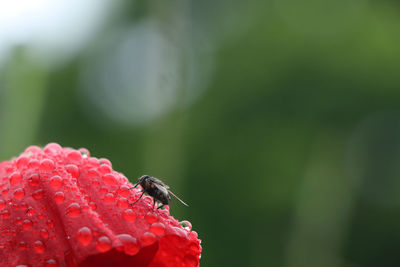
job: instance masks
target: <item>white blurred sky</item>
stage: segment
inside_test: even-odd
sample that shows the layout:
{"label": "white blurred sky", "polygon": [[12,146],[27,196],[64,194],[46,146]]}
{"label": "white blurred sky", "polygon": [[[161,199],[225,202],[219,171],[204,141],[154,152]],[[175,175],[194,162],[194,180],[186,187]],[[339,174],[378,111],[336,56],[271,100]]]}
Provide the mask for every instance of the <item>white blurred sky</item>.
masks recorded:
{"label": "white blurred sky", "polygon": [[37,53],[42,56],[44,60],[52,62],[64,59],[80,49],[93,35],[99,28],[106,19],[108,14],[111,14],[113,5],[119,1],[96,0],[0,0],[0,63],[4,60],[12,47],[17,45],[28,44],[33,48],[33,52]]}

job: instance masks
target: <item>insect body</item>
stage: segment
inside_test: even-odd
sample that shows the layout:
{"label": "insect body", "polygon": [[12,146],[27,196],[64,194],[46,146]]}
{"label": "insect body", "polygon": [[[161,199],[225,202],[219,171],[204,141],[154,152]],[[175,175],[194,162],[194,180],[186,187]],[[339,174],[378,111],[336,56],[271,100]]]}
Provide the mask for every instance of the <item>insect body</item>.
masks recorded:
{"label": "insect body", "polygon": [[138,180],[139,182],[135,184],[136,185],[132,188],[136,188],[139,184],[142,188],[142,193],[139,198],[139,199],[134,202],[133,204],[134,204],[139,201],[142,197],[144,193],[145,193],[153,197],[153,210],[156,202],[157,200],[163,204],[157,208],[161,208],[165,205],[168,205],[171,199],[171,195],[173,196],[186,206],[189,206],[169,190],[169,186],[165,185],[162,181],[154,177],[153,177],[146,175],[142,175]]}

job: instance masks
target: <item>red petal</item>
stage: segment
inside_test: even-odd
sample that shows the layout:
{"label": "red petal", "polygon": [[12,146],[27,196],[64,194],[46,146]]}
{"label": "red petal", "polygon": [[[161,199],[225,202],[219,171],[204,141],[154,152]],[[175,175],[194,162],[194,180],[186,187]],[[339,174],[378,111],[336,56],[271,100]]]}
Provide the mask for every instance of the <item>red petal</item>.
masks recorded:
{"label": "red petal", "polygon": [[[89,156],[89,151],[82,149],[77,150],[62,147],[54,143],[46,146],[43,150],[35,146],[30,147],[19,157],[7,162],[0,163],[0,266],[16,266],[20,265],[53,267],[58,266],[110,266],[116,263],[125,266],[198,266],[201,247],[196,233],[182,227],[179,222],[169,215],[168,209],[152,211],[152,198],[144,195],[141,200],[132,206],[141,193],[136,189],[131,189],[132,185],[125,176],[112,170],[111,162],[106,159],[98,159]],[[191,225],[187,221],[184,225]]]}

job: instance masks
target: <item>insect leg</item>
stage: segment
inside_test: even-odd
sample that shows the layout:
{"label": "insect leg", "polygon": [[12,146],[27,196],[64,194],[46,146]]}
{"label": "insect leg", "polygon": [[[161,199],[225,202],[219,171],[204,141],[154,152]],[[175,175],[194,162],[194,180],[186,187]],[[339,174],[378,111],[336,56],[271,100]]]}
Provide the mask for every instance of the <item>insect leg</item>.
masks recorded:
{"label": "insect leg", "polygon": [[133,187],[129,188],[130,189],[136,188],[139,184],[140,183],[136,183]]}
{"label": "insect leg", "polygon": [[164,207],[164,204],[163,204],[157,208],[157,210]]}
{"label": "insect leg", "polygon": [[143,191],[139,198],[133,203],[130,205],[133,205],[139,201],[142,197],[145,192]]}
{"label": "insect leg", "polygon": [[154,212],[154,208],[156,201],[153,197],[153,204],[152,209]]}

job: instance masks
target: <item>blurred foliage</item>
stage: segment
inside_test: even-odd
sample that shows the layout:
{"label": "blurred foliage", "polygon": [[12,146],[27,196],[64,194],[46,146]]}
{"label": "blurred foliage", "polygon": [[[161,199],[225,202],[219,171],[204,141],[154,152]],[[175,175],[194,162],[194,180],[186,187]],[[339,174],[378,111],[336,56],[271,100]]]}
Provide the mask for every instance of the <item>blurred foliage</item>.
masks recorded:
{"label": "blurred foliage", "polygon": [[[400,75],[400,27],[399,4],[394,1],[339,0],[275,1],[176,1],[162,3],[151,1],[121,1],[119,8],[94,39],[75,56],[60,66],[47,68],[29,56],[29,49],[15,48],[1,69],[0,108],[1,158],[6,159],[20,152],[29,143],[44,144],[54,141],[66,146],[88,148],[94,156],[110,158],[116,170],[124,173],[133,181],[143,173],[161,177],[189,204],[190,209],[173,202],[171,211],[177,218],[190,220],[203,242],[202,266],[275,266],[300,267],[399,266],[400,226]],[[176,78],[178,96],[172,107],[145,124],[125,124],[115,120],[93,103],[85,92],[86,83],[82,81],[86,68],[101,55],[113,54],[112,46],[94,51],[125,30],[148,18],[156,21],[160,32],[178,49],[176,72],[163,79]],[[194,100],[187,101],[187,89],[192,86],[190,60],[187,55],[191,55],[203,88]],[[147,62],[128,62],[128,67],[146,66]],[[111,92],[119,93],[118,88],[106,87]],[[105,77],[93,76],[97,81]]]}

